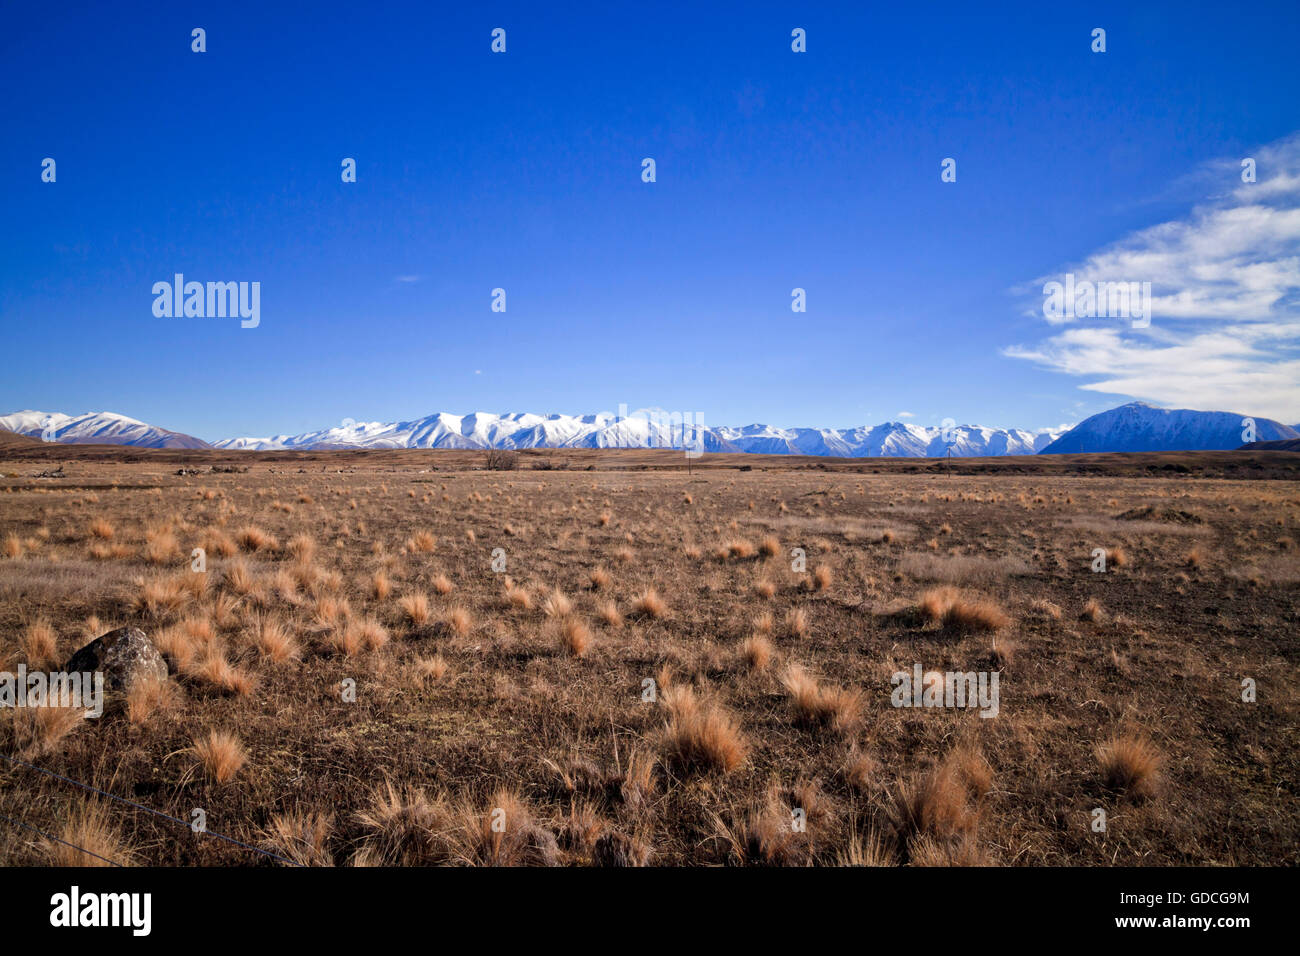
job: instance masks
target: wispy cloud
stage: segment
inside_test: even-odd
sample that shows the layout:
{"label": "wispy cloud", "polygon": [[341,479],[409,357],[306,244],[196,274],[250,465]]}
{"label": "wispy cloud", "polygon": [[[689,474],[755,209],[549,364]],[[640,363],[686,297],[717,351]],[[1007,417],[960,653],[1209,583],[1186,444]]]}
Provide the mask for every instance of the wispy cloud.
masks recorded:
{"label": "wispy cloud", "polygon": [[399,275],[394,277],[394,281],[401,283],[414,283],[419,281],[423,278],[418,275]]}
{"label": "wispy cloud", "polygon": [[[1300,132],[1254,152],[1258,182],[1242,183],[1240,159],[1208,163],[1205,174],[1233,184],[1191,210],[1187,217],[1138,231],[1051,276],[1035,280],[1036,289],[1069,271],[1081,282],[1152,282],[1151,327],[1137,328],[1121,320],[1055,318],[1048,325],[1070,324],[1036,345],[1012,344],[1002,354],[1035,362],[1045,368],[1089,379],[1080,389],[1148,400],[1159,404],[1228,410],[1277,418],[1288,423],[1300,422],[1300,137]],[[1042,317],[1040,297],[1031,312]]]}

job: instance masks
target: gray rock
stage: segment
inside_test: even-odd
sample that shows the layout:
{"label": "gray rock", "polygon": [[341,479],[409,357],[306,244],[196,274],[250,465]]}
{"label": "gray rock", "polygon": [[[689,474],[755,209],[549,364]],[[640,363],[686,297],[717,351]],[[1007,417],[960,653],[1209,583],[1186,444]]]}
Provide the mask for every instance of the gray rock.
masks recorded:
{"label": "gray rock", "polygon": [[143,631],[134,627],[122,627],[100,636],[74,653],[64,666],[64,672],[102,672],[106,689],[114,691],[128,691],[137,681],[144,679],[167,680],[168,670],[165,660]]}

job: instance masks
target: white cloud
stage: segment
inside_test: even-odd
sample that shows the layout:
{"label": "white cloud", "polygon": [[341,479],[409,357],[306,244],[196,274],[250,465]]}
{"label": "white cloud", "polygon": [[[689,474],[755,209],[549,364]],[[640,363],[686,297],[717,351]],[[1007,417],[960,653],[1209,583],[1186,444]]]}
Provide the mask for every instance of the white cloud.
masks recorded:
{"label": "white cloud", "polygon": [[[1239,161],[1214,162],[1207,172],[1234,177],[1237,185],[1191,210],[1186,218],[1145,228],[1089,256],[1085,261],[1035,281],[1035,290],[1071,271],[1078,281],[1152,282],[1151,327],[1139,329],[1120,319],[1056,319],[1050,325],[1071,324],[1035,346],[1013,345],[1002,352],[1068,375],[1090,378],[1080,389],[1185,407],[1226,410],[1276,418],[1288,424],[1300,421],[1300,133],[1254,152],[1258,183],[1241,183]],[[1033,314],[1043,315],[1039,299]]]}
{"label": "white cloud", "polygon": [[913,413],[906,411],[901,411],[896,414],[899,419],[907,419],[915,417]]}

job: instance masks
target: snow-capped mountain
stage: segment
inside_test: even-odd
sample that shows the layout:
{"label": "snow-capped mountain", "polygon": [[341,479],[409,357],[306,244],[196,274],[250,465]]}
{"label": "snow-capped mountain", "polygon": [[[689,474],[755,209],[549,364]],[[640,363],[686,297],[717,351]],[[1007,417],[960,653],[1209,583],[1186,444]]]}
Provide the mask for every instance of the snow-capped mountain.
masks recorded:
{"label": "snow-capped mountain", "polygon": [[[461,449],[602,448],[702,448],[706,453],[735,452],[844,457],[943,457],[950,447],[953,457],[972,457],[1086,452],[1233,449],[1244,444],[1245,416],[1236,413],[1162,409],[1136,401],[1089,418],[1076,426],[1031,431],[964,425],[945,428],[896,421],[845,429],[781,428],[767,425],[683,427],[664,413],[644,410],[623,416],[606,413],[585,416],[475,413],[463,416],[444,413],[402,422],[351,422],[303,434],[232,438],[212,443],[111,413],[67,414],[23,411],[0,417],[0,429],[55,442],[123,444],[156,448],[216,448],[230,450],[397,448]],[[1300,438],[1300,430],[1269,419],[1256,418],[1255,437],[1260,442]]]}
{"label": "snow-capped mountain", "polygon": [[[1246,442],[1247,416],[1238,413],[1159,408],[1142,402],[1133,402],[1089,417],[1041,450],[1045,454],[1091,452],[1126,452],[1180,450],[1237,449]],[[1255,441],[1271,441],[1300,437],[1296,429],[1269,419],[1254,417]]]}
{"label": "snow-capped mountain", "polygon": [[209,448],[208,443],[192,436],[152,426],[140,421],[110,412],[87,413],[76,416],[30,410],[24,410],[0,417],[0,429],[47,441],[86,444],[121,444],[152,448]]}
{"label": "snow-capped mountain", "polygon": [[[347,423],[333,428],[296,435],[278,435],[265,438],[236,438],[215,442],[214,447],[237,450],[352,448],[501,448],[506,449],[565,448],[702,448],[706,452],[739,452],[849,457],[878,456],[943,456],[947,448],[942,429],[898,422],[847,429],[780,428],[758,424],[741,427],[683,427],[665,415],[645,411],[622,417],[609,414],[583,416],[516,414],[500,415],[478,412],[464,416],[441,413],[417,420],[393,423]],[[1043,433],[960,425],[949,430],[953,456],[1032,454],[1062,433],[1060,429]]]}

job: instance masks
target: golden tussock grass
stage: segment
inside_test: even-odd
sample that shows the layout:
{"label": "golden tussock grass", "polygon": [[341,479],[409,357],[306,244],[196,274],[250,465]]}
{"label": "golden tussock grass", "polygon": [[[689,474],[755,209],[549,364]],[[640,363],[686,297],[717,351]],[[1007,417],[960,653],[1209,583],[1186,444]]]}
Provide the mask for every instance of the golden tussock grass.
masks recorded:
{"label": "golden tussock grass", "polygon": [[1161,782],[1162,754],[1147,737],[1129,734],[1120,734],[1112,737],[1098,747],[1096,753],[1103,782],[1108,789],[1119,792],[1136,800],[1148,800],[1158,793]]}
{"label": "golden tussock grass", "polygon": [[566,653],[576,657],[583,657],[590,648],[593,638],[590,628],[585,624],[573,618],[568,618],[561,624],[561,644]]}
{"label": "golden tussock grass", "polygon": [[515,585],[511,585],[507,587],[505,594],[508,604],[513,608],[519,610],[528,610],[532,608],[533,604],[532,599],[528,592],[522,587]]}
{"label": "golden tussock grass", "polygon": [[112,809],[97,800],[92,799],[76,803],[55,835],[60,843],[49,839],[41,842],[50,865],[58,867],[83,867],[134,866],[134,855],[125,843],[118,827],[114,822]]}
{"label": "golden tussock grass", "polygon": [[853,729],[860,721],[862,701],[860,692],[821,683],[800,665],[790,665],[780,676],[780,682],[790,701],[797,721],[806,725],[827,726],[842,732]]}
{"label": "golden tussock grass", "polygon": [[125,706],[127,718],[131,725],[138,728],[147,725],[154,715],[171,709],[176,703],[176,687],[171,681],[150,677],[133,681],[126,695]]}
{"label": "golden tussock grass", "polygon": [[606,625],[611,628],[619,628],[623,623],[623,616],[614,600],[609,600],[601,603],[597,609],[597,617]]}
{"label": "golden tussock grass", "polygon": [[250,552],[260,552],[276,550],[279,546],[278,540],[271,534],[256,526],[248,525],[236,532],[235,538],[240,548]]}
{"label": "golden tussock grass", "polygon": [[801,638],[807,635],[809,628],[808,614],[803,608],[794,608],[788,611],[784,619],[784,628],[786,636],[797,638]]}
{"label": "golden tussock grass", "polygon": [[115,530],[112,524],[103,518],[96,518],[89,525],[88,532],[92,537],[107,541],[114,537]]}
{"label": "golden tussock grass", "polygon": [[472,632],[474,625],[474,619],[469,609],[462,605],[453,605],[446,613],[443,619],[444,625],[455,635],[459,637],[466,637]]}
{"label": "golden tussock grass", "polygon": [[746,638],[741,648],[741,655],[749,669],[756,671],[765,671],[769,666],[773,656],[773,646],[767,638],[757,635]]}
{"label": "golden tussock grass", "polygon": [[27,625],[22,632],[20,643],[28,666],[33,669],[46,665],[54,665],[57,661],[57,634],[49,622],[44,620],[37,620]]}
{"label": "golden tussock grass", "polygon": [[5,536],[3,551],[5,557],[12,559],[18,559],[23,553],[23,548],[21,540],[16,533],[11,533]]}
{"label": "golden tussock grass", "polygon": [[758,547],[759,554],[766,559],[775,558],[780,552],[780,543],[775,537],[767,536],[762,539]]}
{"label": "golden tussock grass", "polygon": [[544,613],[549,617],[557,618],[569,615],[573,611],[572,601],[556,587],[544,600],[542,606]]}
{"label": "golden tussock grass", "polygon": [[927,622],[957,631],[968,632],[987,632],[999,630],[1010,623],[1010,617],[991,599],[968,596],[951,587],[941,587],[924,592],[919,599],[918,608],[921,617]]}
{"label": "golden tussock grass", "polygon": [[195,738],[189,751],[198,759],[198,765],[209,779],[222,784],[231,781],[247,763],[248,755],[242,742],[236,734],[223,730],[212,730],[205,736]]}
{"label": "golden tussock grass", "polygon": [[303,867],[329,867],[335,864],[328,847],[328,842],[334,827],[334,815],[323,811],[292,810],[273,815],[262,833],[261,848],[274,853]]}
{"label": "golden tussock grass", "polygon": [[287,625],[276,617],[262,616],[254,621],[251,631],[251,642],[264,659],[277,663],[281,663],[299,658],[301,654],[301,648]]}
{"label": "golden tussock grass", "polygon": [[698,698],[690,685],[666,686],[662,692],[662,701],[670,716],[659,740],[665,760],[684,771],[734,771],[744,762],[749,748],[736,720],[723,706],[714,701]]}
{"label": "golden tussock grass", "polygon": [[442,596],[449,594],[454,590],[455,586],[451,580],[444,574],[439,574],[432,580],[432,586],[435,592]]}
{"label": "golden tussock grass", "polygon": [[665,602],[659,595],[655,589],[651,588],[641,593],[633,602],[631,608],[632,614],[637,617],[656,620],[664,617],[667,612],[667,606]]}
{"label": "golden tussock grass", "polygon": [[399,601],[399,605],[409,623],[417,627],[423,627],[430,620],[430,611],[428,599],[423,593],[413,593],[403,596]]}

